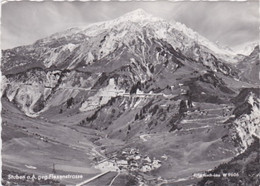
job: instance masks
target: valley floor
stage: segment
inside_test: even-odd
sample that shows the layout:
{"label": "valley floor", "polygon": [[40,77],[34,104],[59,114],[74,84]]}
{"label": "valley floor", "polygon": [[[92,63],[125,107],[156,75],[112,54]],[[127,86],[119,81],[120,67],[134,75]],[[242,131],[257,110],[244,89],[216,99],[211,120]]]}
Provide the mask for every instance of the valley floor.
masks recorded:
{"label": "valley floor", "polygon": [[48,118],[30,118],[26,116],[10,103],[3,99],[3,109],[2,113],[3,125],[2,139],[3,141],[3,152],[2,157],[4,169],[34,174],[41,176],[53,174],[53,172],[58,175],[82,175],[81,179],[67,179],[57,180],[62,183],[70,185],[120,185],[120,183],[136,183],[136,177],[139,182],[161,185],[185,185],[189,183],[197,182],[198,178],[194,177],[193,174],[211,169],[223,162],[227,162],[235,155],[234,148],[231,144],[222,142],[221,138],[225,135],[226,127],[223,123],[231,115],[232,105],[219,105],[195,103],[194,108],[200,108],[188,112],[183,119],[178,125],[179,129],[173,132],[143,133],[137,133],[129,142],[117,139],[108,138],[107,133],[75,125],[68,123],[58,123]]}

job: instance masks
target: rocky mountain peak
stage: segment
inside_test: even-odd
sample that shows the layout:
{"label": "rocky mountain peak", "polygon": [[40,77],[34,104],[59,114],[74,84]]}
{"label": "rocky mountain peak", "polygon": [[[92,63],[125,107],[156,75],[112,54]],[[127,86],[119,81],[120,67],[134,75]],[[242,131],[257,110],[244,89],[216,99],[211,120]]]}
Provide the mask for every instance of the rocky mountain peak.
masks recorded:
{"label": "rocky mountain peak", "polygon": [[129,22],[127,21],[135,22],[152,21],[159,21],[164,19],[158,18],[148,13],[142,9],[136,9],[136,10],[129,12],[114,20],[114,21],[119,22],[126,22],[124,21]]}

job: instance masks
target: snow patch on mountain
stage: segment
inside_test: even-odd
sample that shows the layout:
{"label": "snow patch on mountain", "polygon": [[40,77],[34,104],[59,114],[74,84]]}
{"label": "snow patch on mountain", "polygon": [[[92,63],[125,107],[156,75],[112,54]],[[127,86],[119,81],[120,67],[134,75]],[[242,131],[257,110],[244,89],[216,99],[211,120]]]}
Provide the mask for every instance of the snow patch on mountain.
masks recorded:
{"label": "snow patch on mountain", "polygon": [[163,19],[155,17],[141,9],[138,9],[131,12],[129,12],[121,16],[120,17],[113,20],[109,21],[100,22],[89,25],[86,29],[88,29],[91,27],[96,26],[100,28],[107,29],[124,22],[135,22],[139,23],[146,24],[149,22],[151,22],[162,21]]}

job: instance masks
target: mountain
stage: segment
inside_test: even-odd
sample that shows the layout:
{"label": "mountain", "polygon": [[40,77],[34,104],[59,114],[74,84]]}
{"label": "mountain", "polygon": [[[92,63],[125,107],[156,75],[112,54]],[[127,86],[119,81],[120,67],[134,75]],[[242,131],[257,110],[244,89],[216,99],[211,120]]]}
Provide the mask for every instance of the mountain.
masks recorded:
{"label": "mountain", "polygon": [[250,55],[256,46],[259,45],[259,41],[252,41],[254,42],[243,43],[243,44],[239,46],[234,49],[235,51],[235,53],[246,56]]}
{"label": "mountain", "polygon": [[259,157],[259,144],[260,140],[259,113],[260,115],[259,104],[259,88],[257,89],[243,89],[232,101],[235,103],[236,107],[233,112],[234,116],[228,123],[235,126],[234,130],[230,136],[236,140],[237,144],[241,144],[241,153],[230,161],[222,164],[217,167],[213,170],[207,172],[207,174],[211,174],[220,175],[221,179],[212,177],[206,177],[201,180],[197,185],[222,185],[220,184],[229,185],[259,185],[259,179],[258,179],[260,170]]}
{"label": "mountain", "polygon": [[[121,81],[123,85],[119,85],[119,89],[124,89],[127,93],[127,88],[132,86],[138,82],[147,83],[156,77],[162,74],[165,78],[174,80],[177,76],[173,76],[172,72],[183,66],[180,72],[182,76],[186,73],[197,73],[194,77],[198,78],[201,73],[199,73],[203,68],[202,74],[215,72],[219,72],[219,77],[223,75],[233,77],[237,77],[237,72],[232,66],[221,61],[212,54],[209,49],[199,43],[204,43],[207,46],[211,46],[211,43],[183,25],[177,23],[174,25],[169,24],[163,20],[151,16],[141,10],[136,10],[117,19],[107,22],[95,24],[79,31],[79,29],[71,29],[62,33],[55,34],[48,38],[37,41],[32,45],[3,51],[3,73],[7,78],[7,85],[13,82],[13,73],[19,74],[19,84],[25,82],[25,78],[29,77],[33,78],[33,82],[26,80],[29,84],[35,83],[39,85],[37,91],[33,86],[33,91],[27,86],[22,88],[21,92],[28,92],[28,100],[16,100],[27,114],[34,115],[36,111],[40,111],[38,103],[47,104],[49,108],[54,103],[49,95],[56,89],[45,89],[44,94],[39,94],[42,84],[46,87],[74,86],[73,84],[86,89],[93,88],[94,82],[88,79],[93,69],[96,77],[101,74],[101,78],[107,74],[118,73],[125,71],[129,72],[128,77]],[[166,85],[171,86],[179,82],[170,82],[163,87],[159,78],[157,83],[161,85],[153,88],[165,89]],[[219,88],[227,93],[233,92],[227,89],[222,87],[223,82]],[[17,92],[17,86],[12,86],[11,92]],[[194,40],[195,36],[201,38],[198,44]],[[49,101],[51,105],[38,101],[47,98],[44,102]],[[222,81],[217,78],[213,77],[214,81]],[[151,91],[151,88],[146,88],[145,92]],[[65,100],[70,95],[66,93]],[[67,84],[65,79],[70,78]],[[60,106],[61,102],[55,104]],[[18,90],[17,96],[20,95]],[[12,96],[8,98],[12,100]]]}
{"label": "mountain", "polygon": [[[35,172],[29,169],[25,173],[45,174],[51,172],[57,163],[57,171],[68,173],[84,173],[87,177],[100,171],[105,173],[109,168],[111,172],[95,181],[97,185],[107,183],[109,179],[135,184],[146,184],[150,185],[163,184],[195,183],[198,178],[192,177],[194,173],[203,172],[229,160],[248,148],[253,141],[254,132],[242,132],[255,129],[254,125],[243,125],[244,120],[249,121],[250,112],[240,111],[235,100],[243,94],[241,87],[256,88],[243,69],[253,69],[252,65],[257,64],[256,51],[234,65],[235,59],[240,59],[233,52],[210,41],[178,22],[171,23],[148,14],[139,9],[111,21],[96,23],[83,28],[73,28],[39,40],[32,44],[2,51],[2,77],[3,131],[4,140],[3,151],[3,162],[8,169],[15,168],[22,172],[24,164],[40,168]],[[251,104],[254,112],[258,112],[255,104],[260,101],[254,98],[253,94],[245,98],[243,105]],[[67,184],[75,184],[75,180],[67,180]],[[18,153],[16,149],[27,149]],[[32,160],[41,158],[37,163]],[[241,108],[252,108],[247,105]],[[243,65],[249,61],[250,65]],[[40,154],[47,154],[44,158]],[[245,119],[239,118],[242,114]]]}
{"label": "mountain", "polygon": [[[125,15],[117,19],[111,21],[94,24],[84,28],[75,28],[67,30],[64,32],[55,34],[47,38],[36,41],[33,45],[25,46],[3,51],[3,57],[2,61],[3,65],[3,72],[7,73],[11,70],[19,69],[19,67],[27,68],[27,65],[31,66],[44,67],[49,68],[53,66],[72,69],[78,64],[81,63],[87,64],[108,56],[109,54],[121,49],[125,46],[130,47],[133,45],[132,41],[141,42],[151,38],[162,40],[169,43],[175,50],[179,50],[191,57],[194,57],[197,61],[202,60],[208,67],[212,61],[216,61],[212,55],[218,57],[222,60],[227,60],[234,54],[229,51],[219,47],[185,26],[180,23],[169,23],[164,20],[157,18],[155,18],[141,10],[136,10]],[[12,64],[8,62],[12,60]]]}
{"label": "mountain", "polygon": [[250,54],[251,55],[247,56],[241,61],[236,64],[236,66],[240,71],[240,75],[239,75],[242,80],[257,84],[259,84],[259,64],[260,60],[259,55],[259,46],[258,44]]}

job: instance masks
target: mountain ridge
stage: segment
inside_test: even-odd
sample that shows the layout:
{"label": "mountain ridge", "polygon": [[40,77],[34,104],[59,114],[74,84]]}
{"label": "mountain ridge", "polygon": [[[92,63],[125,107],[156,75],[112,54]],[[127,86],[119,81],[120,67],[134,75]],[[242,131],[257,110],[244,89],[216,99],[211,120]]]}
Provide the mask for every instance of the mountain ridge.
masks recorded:
{"label": "mountain ridge", "polygon": [[[163,20],[155,18],[155,22],[153,22],[149,15],[139,10],[111,21],[100,23],[97,26],[93,25],[84,30],[76,29],[72,29],[65,31],[65,35],[58,33],[44,39],[36,41],[33,45],[26,46],[3,51],[3,73],[7,70],[9,71],[13,68],[12,65],[17,59],[15,58],[25,59],[23,64],[21,61],[13,66],[20,67],[31,61],[38,61],[33,64],[36,65],[45,66],[48,68],[57,63],[66,63],[66,61],[60,61],[66,59],[75,61],[71,62],[70,66],[74,63],[74,66],[84,60],[86,63],[90,63],[108,55],[116,50],[116,49],[125,45],[129,48],[131,47],[133,38],[146,42],[145,40],[151,40],[151,38],[156,38],[172,45],[175,50],[179,50],[186,55],[196,59],[197,61],[201,61],[207,65],[207,61],[214,61],[217,54],[208,49],[207,46],[199,45],[194,37],[199,35],[184,25],[179,23],[172,25]],[[141,15],[141,20],[145,20],[144,23],[137,21],[131,22],[125,21],[134,14]],[[206,45],[215,46],[203,38],[199,36]],[[227,63],[221,59],[223,56],[219,58],[218,63]],[[13,61],[7,65],[9,58]],[[208,65],[212,67],[215,65],[208,64]],[[78,56],[72,56],[73,53]],[[88,47],[92,44],[92,48]],[[22,52],[22,56],[18,55]],[[100,45],[95,43],[100,42]],[[138,20],[135,17],[134,20]],[[180,29],[176,29],[178,26]]]}

